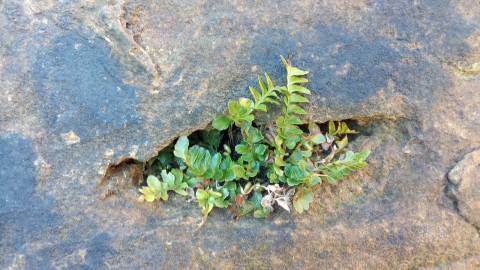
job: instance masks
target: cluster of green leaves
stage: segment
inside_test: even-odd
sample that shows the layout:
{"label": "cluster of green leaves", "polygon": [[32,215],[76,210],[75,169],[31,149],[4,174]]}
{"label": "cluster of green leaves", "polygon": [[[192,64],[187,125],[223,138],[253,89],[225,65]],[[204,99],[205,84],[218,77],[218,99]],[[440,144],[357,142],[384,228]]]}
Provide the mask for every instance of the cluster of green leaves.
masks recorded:
{"label": "cluster of green leaves", "polygon": [[[286,72],[286,85],[276,86],[267,74],[258,78],[258,88],[249,87],[253,99],[242,98],[228,102],[227,113],[216,118],[212,123],[213,129],[201,132],[194,144],[185,135],[179,138],[173,148],[168,148],[155,159],[146,184],[140,191],[145,201],[167,200],[169,190],[185,196],[192,193],[201,208],[205,220],[214,207],[227,208],[237,217],[252,213],[256,217],[267,217],[273,210],[275,205],[290,211],[292,206],[297,212],[301,213],[307,210],[314,198],[313,188],[323,182],[334,184],[352,172],[365,166],[369,151],[355,153],[346,149],[348,142],[348,135],[357,133],[344,122],[329,121],[323,131],[318,124],[311,122],[307,124],[302,121],[302,115],[307,114],[301,105],[309,102],[310,90],[305,87],[308,72],[292,66],[282,57]],[[267,113],[272,106],[281,106],[281,111],[273,123],[262,125],[255,122],[258,113]],[[223,133],[228,133],[230,138],[237,133],[239,140],[221,145]],[[156,176],[161,176],[161,182]]]}
{"label": "cluster of green leaves", "polygon": [[149,175],[147,179],[147,186],[142,187],[139,191],[143,194],[145,201],[152,202],[156,199],[168,200],[168,192],[173,191],[183,196],[187,196],[186,188],[188,187],[187,183],[183,181],[183,172],[178,169],[172,169],[170,173],[163,169],[161,173],[162,182],[157,177],[153,175]]}

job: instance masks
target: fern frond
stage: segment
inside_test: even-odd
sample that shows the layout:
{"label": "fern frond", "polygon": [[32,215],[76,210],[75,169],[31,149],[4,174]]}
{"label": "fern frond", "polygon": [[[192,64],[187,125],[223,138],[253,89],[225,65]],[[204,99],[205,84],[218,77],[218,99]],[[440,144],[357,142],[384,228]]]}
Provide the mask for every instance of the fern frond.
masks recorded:
{"label": "fern frond", "polygon": [[331,163],[325,165],[321,165],[318,169],[320,171],[325,175],[329,183],[334,184],[352,172],[357,170],[367,165],[366,160],[369,155],[370,155],[370,151],[364,151],[356,153],[351,151],[347,151],[344,157]]}
{"label": "fern frond", "polygon": [[274,86],[272,81],[267,73],[265,73],[265,76],[267,84],[266,85],[262,78],[258,75],[258,84],[260,89],[260,93],[255,87],[249,87],[249,89],[255,102],[254,109],[260,111],[267,112],[267,108],[266,104],[270,103],[273,104],[279,104],[277,100],[279,99],[277,93],[278,89]]}
{"label": "fern frond", "polygon": [[281,57],[283,63],[285,67],[287,75],[287,82],[286,86],[279,88],[280,92],[284,95],[284,100],[285,108],[284,112],[287,114],[307,114],[297,103],[307,103],[309,102],[307,98],[302,95],[308,95],[311,93],[310,90],[304,87],[304,84],[308,82],[308,79],[304,77],[308,74],[308,71],[304,71],[298,68],[292,66],[284,59],[286,58]]}

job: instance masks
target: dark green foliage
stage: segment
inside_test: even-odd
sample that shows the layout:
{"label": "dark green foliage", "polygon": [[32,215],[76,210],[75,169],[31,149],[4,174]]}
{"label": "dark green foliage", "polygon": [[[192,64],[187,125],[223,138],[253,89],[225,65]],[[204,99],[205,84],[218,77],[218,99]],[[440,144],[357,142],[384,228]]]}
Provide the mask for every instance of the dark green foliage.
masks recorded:
{"label": "dark green foliage", "polygon": [[[313,188],[322,183],[334,184],[354,171],[365,166],[369,151],[355,153],[346,149],[349,135],[357,132],[350,129],[345,122],[329,121],[324,131],[314,122],[308,123],[308,131],[301,117],[307,113],[300,105],[310,102],[307,97],[311,92],[304,86],[308,81],[305,75],[309,73],[292,66],[282,58],[286,71],[286,86],[275,86],[267,73],[264,79],[258,77],[258,88],[249,87],[253,99],[241,98],[237,101],[229,101],[226,115],[219,116],[212,123],[213,129],[202,131],[189,137],[183,136],[178,139],[174,147],[164,150],[152,162],[146,186],[140,189],[145,201],[166,200],[170,191],[183,195],[191,194],[197,200],[205,219],[214,207],[227,208],[237,217],[252,214],[258,218],[264,218],[272,212],[275,205],[290,211],[292,207],[299,213],[308,210],[314,198]],[[272,124],[261,125],[254,121],[257,113],[267,113],[269,106],[281,106],[281,112]]]}

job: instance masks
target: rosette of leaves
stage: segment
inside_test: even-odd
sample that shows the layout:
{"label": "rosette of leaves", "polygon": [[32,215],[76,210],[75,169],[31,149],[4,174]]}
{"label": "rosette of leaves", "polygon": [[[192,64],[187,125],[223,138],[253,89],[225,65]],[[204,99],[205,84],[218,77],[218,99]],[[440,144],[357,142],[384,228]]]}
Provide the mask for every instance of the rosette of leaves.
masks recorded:
{"label": "rosette of leaves", "polygon": [[246,178],[255,177],[259,172],[262,165],[264,165],[265,160],[267,152],[267,146],[261,143],[264,138],[260,130],[251,126],[244,127],[244,135],[243,139],[241,143],[235,146],[235,150],[240,156],[238,163],[242,165],[245,169],[245,174]]}
{"label": "rosette of leaves", "polygon": [[202,182],[205,180],[212,180],[220,182],[229,181],[236,179],[243,178],[245,174],[244,168],[233,161],[228,153],[221,154],[217,152],[211,151],[206,148],[196,145],[189,147],[189,139],[185,136],[180,137],[175,145],[174,155],[178,158],[185,164],[187,169],[186,174],[189,179],[188,181],[192,187],[197,183]]}
{"label": "rosette of leaves", "polygon": [[147,181],[147,186],[142,187],[139,191],[143,194],[144,200],[148,202],[152,202],[160,199],[165,201],[169,198],[168,192],[172,191],[183,196],[187,195],[186,189],[188,188],[188,183],[184,182],[183,173],[180,169],[172,169],[170,173],[165,170],[161,171],[161,182],[157,177],[153,175],[148,176]]}

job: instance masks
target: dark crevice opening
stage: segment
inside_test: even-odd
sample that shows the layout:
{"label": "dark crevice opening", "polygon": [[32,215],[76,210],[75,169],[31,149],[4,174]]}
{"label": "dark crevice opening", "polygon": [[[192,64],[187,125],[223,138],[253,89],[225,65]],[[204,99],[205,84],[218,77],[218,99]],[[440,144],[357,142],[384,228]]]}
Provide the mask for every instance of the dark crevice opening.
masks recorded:
{"label": "dark crevice opening", "polygon": [[[116,194],[123,188],[136,188],[145,184],[145,180],[150,174],[159,175],[162,169],[169,169],[175,167],[173,153],[174,146],[178,139],[176,137],[169,145],[163,148],[153,157],[145,161],[131,158],[126,158],[115,164],[109,166],[106,170],[100,182],[100,186],[106,186],[106,191],[103,191],[102,197],[106,197]],[[194,131],[187,136],[191,146],[196,144],[214,151],[223,152],[224,150],[223,145],[230,147],[232,155],[232,159],[236,160],[240,156],[234,151],[235,147],[242,139],[239,128],[234,126],[228,130],[222,131],[216,131],[210,125],[204,129]],[[334,122],[345,122],[349,128],[359,133],[348,135],[348,140],[350,144],[362,136],[371,136],[374,124],[379,119],[352,119],[339,120]],[[205,143],[205,138],[212,138],[212,136],[219,136],[220,138],[217,144],[213,146]],[[111,179],[118,176],[130,178],[123,181],[123,187],[118,188],[113,186],[119,185],[118,180],[112,182]],[[328,121],[321,123],[315,122],[324,134],[328,129]],[[304,131],[308,131],[308,124],[304,124],[299,127]],[[261,171],[258,177],[266,179],[266,172]],[[254,126],[264,131],[265,125],[256,125],[254,122]],[[171,160],[166,162],[164,160]]]}

